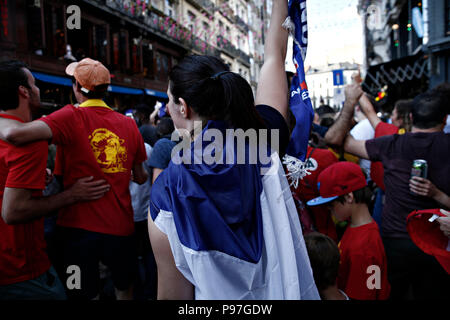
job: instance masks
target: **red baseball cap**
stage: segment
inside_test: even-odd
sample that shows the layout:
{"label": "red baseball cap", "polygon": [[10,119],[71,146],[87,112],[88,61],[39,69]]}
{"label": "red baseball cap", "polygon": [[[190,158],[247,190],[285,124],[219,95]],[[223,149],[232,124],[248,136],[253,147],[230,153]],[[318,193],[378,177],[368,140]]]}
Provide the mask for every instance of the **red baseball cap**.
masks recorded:
{"label": "red baseball cap", "polygon": [[307,205],[314,206],[330,202],[342,195],[364,188],[367,184],[365,176],[361,168],[355,163],[343,161],[333,164],[322,171],[317,179],[320,197],[315,198],[307,202]]}
{"label": "red baseball cap", "polygon": [[416,210],[410,213],[407,218],[407,230],[412,240],[421,250],[430,255],[434,256],[446,271],[446,272],[450,274],[450,251],[450,242],[448,237],[440,230],[439,223],[434,221],[430,222],[429,220],[434,214],[444,218],[446,216],[440,212],[440,209],[427,209],[425,210]]}

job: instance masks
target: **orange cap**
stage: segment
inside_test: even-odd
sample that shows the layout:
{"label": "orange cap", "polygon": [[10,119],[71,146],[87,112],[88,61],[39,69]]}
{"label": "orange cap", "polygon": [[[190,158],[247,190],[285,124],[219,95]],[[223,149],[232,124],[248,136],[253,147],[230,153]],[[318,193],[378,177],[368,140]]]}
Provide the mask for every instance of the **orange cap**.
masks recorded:
{"label": "orange cap", "polygon": [[108,69],[100,62],[89,58],[86,58],[80,61],[71,63],[67,66],[65,72],[69,75],[74,77],[81,85],[84,92],[94,91],[96,86],[107,84],[110,84],[110,73]]}

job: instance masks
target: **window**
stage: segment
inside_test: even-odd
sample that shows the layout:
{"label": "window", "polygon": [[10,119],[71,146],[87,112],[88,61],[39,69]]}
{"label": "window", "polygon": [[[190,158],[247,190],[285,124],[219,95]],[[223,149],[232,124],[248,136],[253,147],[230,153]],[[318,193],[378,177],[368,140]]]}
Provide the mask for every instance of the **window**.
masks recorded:
{"label": "window", "polygon": [[143,56],[143,73],[144,77],[151,79],[155,78],[154,77],[154,66],[153,47],[151,43],[149,43],[145,42],[142,46]]}
{"label": "window", "polygon": [[113,32],[112,37],[112,43],[111,47],[112,55],[112,70],[119,71],[123,73],[130,71],[130,53],[129,38],[128,31],[121,29],[123,30],[117,30]]}
{"label": "window", "polygon": [[131,72],[134,74],[139,74],[142,72],[141,65],[141,52],[142,54],[141,47],[141,38],[138,38],[134,37],[130,43],[131,45],[131,50],[130,48],[131,56]]}
{"label": "window", "polygon": [[45,33],[46,43],[45,54],[50,56],[57,57],[62,57],[66,54],[65,35],[65,30],[64,13],[62,5],[57,7],[49,4],[44,5],[44,13]]}
{"label": "window", "polygon": [[126,71],[130,69],[130,62],[129,55],[130,57],[129,48],[129,40],[128,31],[126,30],[121,30],[120,33],[119,44],[120,42],[120,61],[121,71],[125,73]]}
{"label": "window", "polygon": [[155,55],[156,57],[156,76],[157,80],[159,80],[165,83],[168,79],[168,75],[170,68],[170,64],[169,66],[170,60],[170,56],[167,54],[163,52],[158,50]]}
{"label": "window", "polygon": [[44,43],[42,25],[42,16],[41,7],[36,5],[33,1],[28,1],[27,6],[27,28],[28,42],[29,50],[34,53],[38,55],[43,55],[43,50],[45,45]]}
{"label": "window", "polygon": [[174,19],[176,18],[175,15],[175,10],[173,1],[165,0],[165,11],[164,13],[168,16]]}
{"label": "window", "polygon": [[445,25],[446,35],[450,35],[450,0],[446,0],[445,3],[446,8],[445,9],[445,17],[446,17],[445,21]]}
{"label": "window", "polygon": [[196,33],[195,32],[195,25],[196,15],[194,14],[190,11],[188,11],[188,20],[189,18],[188,26],[191,31],[192,34]]}
{"label": "window", "polygon": [[208,42],[208,39],[210,36],[209,24],[205,22],[203,22],[204,39],[205,42]]}
{"label": "window", "polygon": [[93,25],[92,31],[93,33],[93,44],[94,44],[91,56],[105,64],[107,64],[108,60],[107,55],[108,42],[107,37],[108,32],[107,31],[107,25]]}

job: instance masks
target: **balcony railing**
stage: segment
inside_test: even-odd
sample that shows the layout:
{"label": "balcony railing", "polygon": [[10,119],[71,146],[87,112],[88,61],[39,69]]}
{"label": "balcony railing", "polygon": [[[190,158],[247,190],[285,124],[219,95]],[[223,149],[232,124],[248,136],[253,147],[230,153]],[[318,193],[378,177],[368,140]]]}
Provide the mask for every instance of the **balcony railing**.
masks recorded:
{"label": "balcony railing", "polygon": [[230,6],[227,1],[221,0],[219,3],[218,7],[216,7],[217,10],[222,13],[222,15],[229,19],[232,23],[235,23],[235,15],[233,10]]}
{"label": "balcony railing", "polygon": [[238,49],[239,53],[239,54],[238,58],[242,60],[241,61],[248,65],[250,65],[250,56],[248,55],[244,52],[242,50]]}
{"label": "balcony railing", "polygon": [[239,50],[227,39],[222,36],[218,35],[220,36],[217,36],[217,47],[222,50],[229,54],[230,56],[235,57],[239,57]]}
{"label": "balcony railing", "polygon": [[193,2],[198,5],[199,8],[203,9],[209,13],[211,15],[213,15],[215,8],[215,7],[214,3],[208,0],[191,0],[189,1]]}
{"label": "balcony railing", "polygon": [[241,29],[247,33],[249,32],[249,27],[245,21],[243,20],[238,16],[236,16],[235,19],[237,26],[241,28]]}
{"label": "balcony railing", "polygon": [[126,5],[127,2],[123,0],[106,0],[105,2],[107,6],[141,22],[144,26],[153,30],[158,34],[159,34],[181,44],[186,47],[194,50],[202,54],[217,55],[216,48],[210,44],[192,34],[191,30],[181,25],[172,18],[161,13],[158,14],[152,11],[148,7],[141,5],[139,9],[137,5],[131,8]]}
{"label": "balcony railing", "polygon": [[[198,37],[190,30],[170,17],[162,14],[161,12],[155,13],[152,8],[142,5],[145,3],[141,1],[141,5],[138,9],[136,3],[131,7],[127,6],[128,1],[120,0],[103,0],[107,6],[140,22],[144,26],[153,30],[157,33],[178,43],[201,54],[215,55],[219,55],[217,49],[225,51],[231,56],[239,59],[244,63],[250,65],[250,57],[242,51],[234,46],[230,41],[221,35],[217,36],[217,48],[212,44]],[[195,0],[204,4],[208,3],[213,4],[208,0]],[[225,3],[228,9],[232,12],[231,8]],[[244,25],[246,23],[241,20]]]}

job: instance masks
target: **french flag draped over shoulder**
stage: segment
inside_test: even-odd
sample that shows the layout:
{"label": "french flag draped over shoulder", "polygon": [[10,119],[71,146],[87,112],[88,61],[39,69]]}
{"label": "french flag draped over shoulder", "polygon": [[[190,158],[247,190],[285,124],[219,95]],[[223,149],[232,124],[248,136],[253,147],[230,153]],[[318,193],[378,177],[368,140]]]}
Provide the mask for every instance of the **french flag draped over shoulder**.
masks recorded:
{"label": "french flag draped over shoulder", "polygon": [[[228,299],[237,300],[246,299],[320,299],[314,280],[296,209],[290,192],[282,192],[289,187],[277,152],[271,153],[270,169],[273,169],[272,174],[261,175],[262,164],[239,163],[237,156],[237,145],[226,138],[221,161],[209,164],[204,161],[196,161],[200,155],[210,148],[212,143],[207,137],[207,131],[213,129],[225,136],[228,127],[223,121],[209,121],[199,137],[191,145],[191,149],[186,153],[193,161],[181,162],[182,150],[174,154],[169,165],[158,177],[152,187],[150,205],[150,215],[157,228],[167,235],[176,267],[195,288],[195,299]],[[247,160],[252,149],[246,143],[244,152]],[[233,153],[231,163],[226,162],[228,152]]]}
{"label": "french flag draped over shoulder", "polygon": [[293,61],[296,68],[296,73],[292,80],[290,92],[290,108],[295,117],[296,121],[286,153],[288,153],[283,160],[286,165],[289,172],[288,177],[294,186],[297,187],[299,178],[300,180],[308,173],[305,168],[303,162],[306,157],[309,136],[314,114],[306,83],[304,67],[304,60],[306,56],[308,39],[307,36],[307,21],[306,0],[289,0],[288,9],[289,16],[286,20],[283,26],[288,30],[294,39],[293,52]]}

